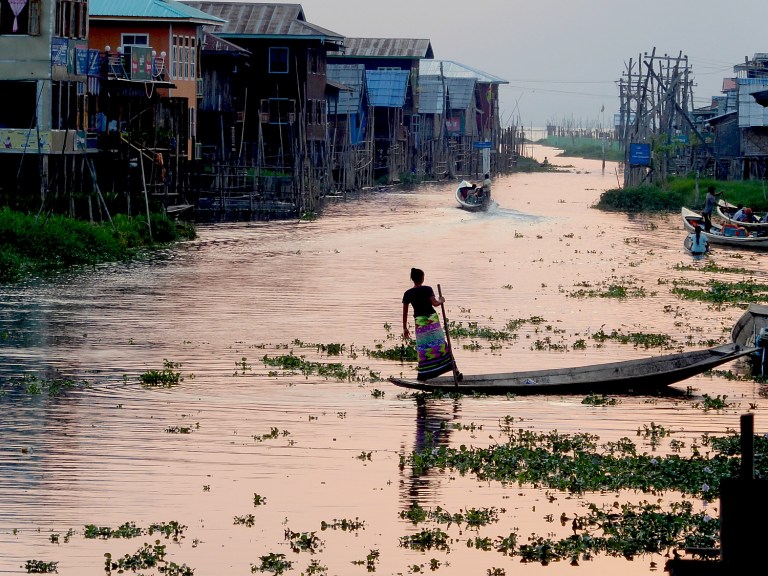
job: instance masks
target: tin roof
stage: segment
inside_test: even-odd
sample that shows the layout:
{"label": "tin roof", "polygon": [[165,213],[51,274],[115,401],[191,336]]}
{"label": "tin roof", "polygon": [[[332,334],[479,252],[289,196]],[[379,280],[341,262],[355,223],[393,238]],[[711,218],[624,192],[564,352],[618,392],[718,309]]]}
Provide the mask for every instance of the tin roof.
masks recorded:
{"label": "tin roof", "polygon": [[343,52],[332,53],[333,56],[344,57],[401,58],[417,59],[434,57],[430,39],[384,38],[345,38]]}
{"label": "tin roof", "polygon": [[339,93],[338,104],[335,112],[339,114],[356,113],[360,111],[364,84],[364,79],[365,67],[361,64],[327,64],[327,76],[329,81],[334,81],[349,87],[351,91]]}
{"label": "tin roof", "polygon": [[420,79],[424,76],[440,76],[441,74],[446,78],[472,78],[478,82],[490,84],[508,84],[509,82],[501,78],[462,64],[447,60],[432,60],[422,59],[419,63],[420,67],[419,72]]}
{"label": "tin roof", "polygon": [[251,55],[250,51],[243,48],[216,35],[206,31],[203,33],[202,46],[202,50],[209,53],[224,53],[238,55]]}
{"label": "tin roof", "polygon": [[474,98],[476,80],[472,78],[442,78],[433,75],[425,76],[420,75],[418,86],[418,112],[425,114],[443,114],[446,100],[449,108],[455,110],[463,110],[474,108],[475,102]]}
{"label": "tin roof", "polygon": [[375,71],[367,71],[365,75],[368,101],[371,106],[384,107],[393,107],[398,108],[404,106],[410,71],[406,70],[377,70]]}
{"label": "tin roof", "polygon": [[142,19],[184,21],[190,21],[214,25],[224,23],[221,19],[174,0],[90,0],[88,7],[89,17],[100,20],[113,19]]}
{"label": "tin roof", "polygon": [[232,38],[236,37],[245,38],[268,37],[272,38],[287,37],[318,38],[326,41],[341,42],[344,36],[337,33],[307,22],[301,4],[254,4],[243,2],[207,2],[187,1],[187,5],[226,21],[222,28],[216,30],[217,35]]}

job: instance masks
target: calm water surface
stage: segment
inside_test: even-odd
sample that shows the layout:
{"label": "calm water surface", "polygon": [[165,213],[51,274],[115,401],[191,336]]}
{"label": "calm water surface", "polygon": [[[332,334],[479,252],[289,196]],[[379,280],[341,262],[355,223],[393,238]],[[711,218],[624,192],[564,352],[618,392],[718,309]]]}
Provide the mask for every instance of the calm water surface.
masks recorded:
{"label": "calm water surface", "polygon": [[[199,228],[199,239],[140,263],[106,266],[40,283],[0,288],[0,380],[28,374],[86,380],[90,386],[55,396],[10,393],[0,398],[0,574],[23,574],[26,560],[58,561],[59,575],[104,575],[104,554],[129,555],[158,536],[94,541],[83,536],[85,524],[113,527],[177,521],[188,527],[180,543],[166,542],[170,560],[193,567],[197,575],[246,575],[268,553],[286,554],[295,574],[305,573],[313,559],[337,575],[366,574],[365,556],[378,550],[377,574],[405,574],[429,570],[432,558],[440,564],[435,574],[479,575],[498,567],[510,574],[644,574],[663,569],[664,557],[646,556],[631,561],[601,557],[573,568],[565,562],[542,566],[467,547],[468,538],[532,534],[565,538],[570,530],[548,516],[583,514],[586,502],[634,502],[653,497],[632,493],[576,497],[523,486],[509,486],[438,471],[416,478],[398,462],[433,430],[442,444],[487,446],[502,439],[498,421],[512,415],[517,426],[538,431],[591,432],[605,441],[628,436],[643,445],[636,429],[652,422],[672,429],[683,442],[738,427],[739,414],[754,410],[756,431],[768,431],[767,401],[756,384],[703,374],[680,384],[677,389],[693,388],[693,398],[623,397],[615,407],[582,406],[583,396],[444,399],[418,407],[412,397],[387,382],[341,382],[316,376],[271,374],[260,358],[293,352],[310,360],[360,367],[360,376],[415,375],[414,365],[370,359],[364,350],[398,344],[402,299],[411,266],[424,268],[428,285],[442,285],[449,319],[501,329],[510,320],[540,316],[544,323],[523,325],[516,339],[492,348],[490,341],[455,341],[460,369],[466,374],[602,363],[671,352],[614,343],[598,344],[590,335],[601,330],[670,334],[677,348],[692,349],[724,340],[741,310],[681,300],[671,292],[673,279],[705,280],[713,276],[683,252],[680,216],[631,218],[590,208],[603,190],[617,186],[615,167],[594,161],[554,158],[560,173],[514,175],[494,181],[494,205],[487,213],[473,214],[456,209],[451,183],[430,184],[411,191],[378,191],[329,206],[319,221],[219,225]],[[400,538],[436,524],[414,526],[398,515],[414,503],[455,513],[470,508],[499,508],[499,521],[474,531],[441,525],[452,536],[451,551],[416,552],[399,546]],[[709,260],[723,267],[742,268],[765,282],[766,254],[717,249]],[[171,389],[144,389],[137,380],[142,372],[162,369],[165,360],[180,364],[184,382]],[[323,547],[314,554],[291,552],[284,531],[315,532]],[[585,297],[578,292],[614,284],[642,291],[627,299]],[[703,394],[728,396],[729,409],[705,412],[697,406]],[[321,530],[321,523],[345,519],[364,522],[359,531]],[[344,355],[328,357],[311,344],[343,343]],[[254,514],[254,526],[235,525],[234,518]],[[190,427],[191,434],[168,433],[176,427]],[[535,149],[536,155],[554,157],[553,150]],[[733,282],[747,273],[724,274]],[[255,493],[267,502],[254,507]]]}

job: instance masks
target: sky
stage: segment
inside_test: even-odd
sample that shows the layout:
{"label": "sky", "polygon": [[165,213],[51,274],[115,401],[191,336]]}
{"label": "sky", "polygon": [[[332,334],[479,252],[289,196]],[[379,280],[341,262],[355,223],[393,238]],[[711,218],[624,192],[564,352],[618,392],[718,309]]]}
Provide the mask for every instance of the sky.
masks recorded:
{"label": "sky", "polygon": [[619,108],[618,82],[627,71],[629,60],[636,64],[640,56],[656,49],[656,55],[687,56],[693,78],[694,107],[709,105],[712,96],[721,93],[722,79],[733,76],[733,66],[760,52],[768,52],[768,0],[645,0],[633,2],[622,0],[463,0],[305,0],[297,2],[303,7],[307,21],[349,37],[429,38],[436,58],[455,61],[506,79],[510,84],[500,86],[500,113],[503,126],[544,127],[547,123],[568,124],[583,127],[610,126]]}

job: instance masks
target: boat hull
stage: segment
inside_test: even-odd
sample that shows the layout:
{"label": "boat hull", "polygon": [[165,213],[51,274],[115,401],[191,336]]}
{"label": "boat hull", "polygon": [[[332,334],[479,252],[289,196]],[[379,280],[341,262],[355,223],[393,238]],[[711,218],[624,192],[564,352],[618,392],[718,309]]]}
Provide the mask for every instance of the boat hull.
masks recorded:
{"label": "boat hull", "polygon": [[703,236],[712,244],[731,246],[765,250],[768,249],[768,236],[757,236],[753,235],[741,236],[728,236],[723,234],[723,227],[713,223],[710,232],[705,232],[703,228],[703,218],[699,213],[683,207],[681,213],[685,229],[689,232],[693,232],[696,225],[701,226]]}
{"label": "boat hull", "polygon": [[389,381],[396,385],[426,392],[459,392],[465,394],[564,394],[598,393],[631,394],[656,392],[666,387],[730,361],[755,352],[756,348],[748,348],[735,344],[728,344],[717,347],[649,358],[579,367],[471,376],[466,374],[457,387],[452,377],[441,377],[424,382],[408,379],[391,377]]}
{"label": "boat hull", "polygon": [[484,194],[481,202],[472,202],[463,198],[461,194],[462,189],[469,186],[469,182],[462,181],[458,186],[455,192],[455,197],[461,209],[472,211],[480,211],[487,210],[490,202],[490,195]]}
{"label": "boat hull", "polygon": [[737,207],[727,202],[721,200],[717,205],[716,208],[718,216],[725,221],[731,224],[741,226],[748,230],[757,232],[760,231],[768,233],[768,223],[764,222],[745,222],[734,220],[732,216],[737,211]]}

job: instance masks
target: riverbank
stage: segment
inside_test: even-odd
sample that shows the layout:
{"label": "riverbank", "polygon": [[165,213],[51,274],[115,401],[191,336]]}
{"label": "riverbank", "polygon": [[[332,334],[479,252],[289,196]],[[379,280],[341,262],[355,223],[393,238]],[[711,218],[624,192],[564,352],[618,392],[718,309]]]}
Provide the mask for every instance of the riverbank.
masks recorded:
{"label": "riverbank", "polygon": [[717,191],[722,192],[721,198],[735,205],[741,204],[759,212],[768,211],[768,199],[764,182],[752,181],[717,181],[708,179],[682,178],[670,178],[664,186],[649,185],[630,188],[616,188],[607,190],[602,193],[596,207],[603,210],[633,213],[646,212],[678,211],[684,206],[693,209],[702,209],[708,186],[714,186]]}
{"label": "riverbank", "polygon": [[117,214],[110,223],[97,223],[82,221],[64,216],[43,214],[36,216],[14,211],[6,207],[0,210],[0,283],[17,281],[23,278],[55,273],[71,267],[130,260],[136,257],[144,250],[160,246],[183,239],[193,239],[196,235],[193,225],[174,221],[162,214],[151,214],[151,232],[145,216],[129,217]]}
{"label": "riverbank", "polygon": [[558,155],[560,157],[578,157],[582,158],[620,162],[624,162],[624,152],[621,148],[619,141],[581,137],[556,136],[554,137],[548,137],[538,140],[537,144],[562,150]]}

